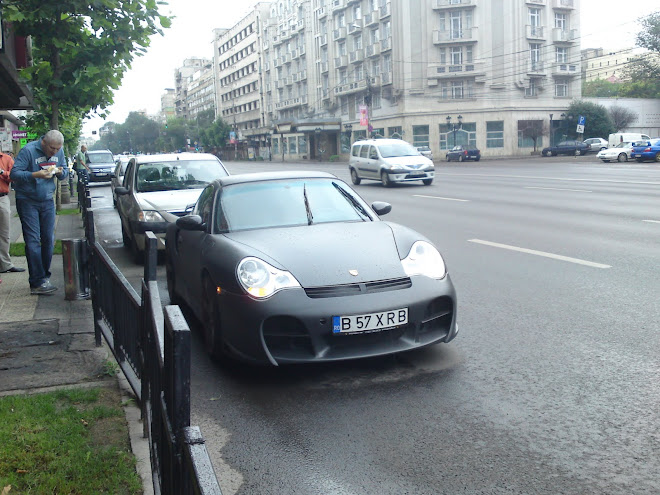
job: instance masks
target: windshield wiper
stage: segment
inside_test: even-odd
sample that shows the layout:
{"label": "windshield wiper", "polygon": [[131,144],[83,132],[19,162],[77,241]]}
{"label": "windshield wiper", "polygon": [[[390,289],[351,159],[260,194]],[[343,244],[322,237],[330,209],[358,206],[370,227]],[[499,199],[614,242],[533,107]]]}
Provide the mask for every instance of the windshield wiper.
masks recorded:
{"label": "windshield wiper", "polygon": [[308,199],[306,191],[306,184],[304,184],[303,188],[303,192],[304,202],[307,214],[308,225],[311,225],[313,222],[313,215],[310,208]]}
{"label": "windshield wiper", "polygon": [[338,184],[333,182],[332,184],[335,188],[353,207],[357,212],[367,219],[371,221],[371,218],[367,212],[361,204],[351,195],[346,191],[339,186]]}

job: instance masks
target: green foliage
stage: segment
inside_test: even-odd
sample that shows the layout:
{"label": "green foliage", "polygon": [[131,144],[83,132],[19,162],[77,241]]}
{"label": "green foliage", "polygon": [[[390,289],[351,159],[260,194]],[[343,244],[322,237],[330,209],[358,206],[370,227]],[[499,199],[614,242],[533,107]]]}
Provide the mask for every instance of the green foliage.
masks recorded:
{"label": "green foliage", "polygon": [[334,162],[339,161],[341,157],[338,155],[332,155],[329,157],[329,161],[332,162]]}
{"label": "green foliage", "polygon": [[594,80],[583,83],[582,90],[582,97],[618,97],[623,83],[616,83],[601,79]]}
{"label": "green foliage", "polygon": [[579,100],[573,101],[565,113],[564,119],[559,128],[568,139],[574,139],[578,138],[576,130],[578,118],[580,115],[585,117],[586,121],[584,133],[582,137],[586,138],[591,137],[602,137],[607,138],[609,134],[615,132],[615,128],[608,111],[604,106],[593,103]]}
{"label": "green foliage", "polygon": [[650,51],[651,55],[642,55],[629,62],[625,70],[625,74],[631,81],[629,89],[629,93],[621,96],[655,98],[660,98],[660,64],[658,55],[660,54],[660,10],[650,15],[640,18],[642,29],[638,34],[636,40],[637,46],[644,48]]}
{"label": "green foliage", "polygon": [[89,112],[99,113],[113,103],[113,92],[119,87],[125,71],[129,69],[134,57],[144,54],[150,42],[150,37],[170,26],[170,18],[158,14],[158,8],[162,3],[155,0],[108,0],[88,2],[81,0],[3,0],[3,16],[5,21],[11,22],[17,35],[32,36],[34,62],[32,66],[21,70],[21,76],[27,79],[32,87],[39,116],[35,120],[48,123],[48,127],[58,129],[61,116],[65,119],[73,114],[81,117]]}

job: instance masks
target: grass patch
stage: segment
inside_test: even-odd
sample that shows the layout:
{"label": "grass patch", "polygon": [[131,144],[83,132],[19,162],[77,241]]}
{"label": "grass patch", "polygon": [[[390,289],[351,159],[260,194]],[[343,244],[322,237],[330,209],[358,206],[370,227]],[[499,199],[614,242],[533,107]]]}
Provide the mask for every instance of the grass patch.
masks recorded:
{"label": "grass patch", "polygon": [[0,489],[12,485],[11,493],[51,494],[56,493],[79,494],[142,494],[142,486],[135,467],[135,459],[130,449],[126,421],[121,405],[121,395],[116,388],[96,388],[63,390],[46,394],[0,397]]}
{"label": "grass patch", "polygon": [[[11,243],[9,251],[10,256],[25,256],[25,242],[18,242],[16,243]],[[62,241],[58,239],[55,242],[53,255],[54,254],[62,255]]]}
{"label": "grass patch", "polygon": [[78,208],[63,208],[55,212],[58,215],[75,215],[80,214],[80,209]]}

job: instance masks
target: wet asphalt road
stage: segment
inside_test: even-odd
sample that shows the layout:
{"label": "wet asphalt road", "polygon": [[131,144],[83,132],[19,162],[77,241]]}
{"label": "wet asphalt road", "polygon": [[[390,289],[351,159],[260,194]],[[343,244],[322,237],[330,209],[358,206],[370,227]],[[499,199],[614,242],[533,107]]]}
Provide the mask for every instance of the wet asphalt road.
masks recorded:
{"label": "wet asphalt road", "polygon": [[[394,207],[384,219],[405,224],[432,238],[444,255],[459,297],[459,336],[451,343],[393,357],[328,365],[267,369],[223,366],[207,358],[193,319],[188,320],[193,330],[192,423],[201,427],[224,494],[561,494],[654,494],[660,492],[660,441],[658,431],[660,288],[660,164],[600,164],[594,156],[482,162],[475,164],[438,164],[434,185],[409,184],[385,190],[375,182],[354,187],[367,201],[386,200]],[[117,215],[111,205],[109,187],[96,185],[91,188],[99,238],[130,281],[138,286],[142,268],[133,264],[122,246]],[[226,163],[231,173],[278,168],[318,168],[348,179],[346,164]],[[161,265],[162,300],[168,302]]]}

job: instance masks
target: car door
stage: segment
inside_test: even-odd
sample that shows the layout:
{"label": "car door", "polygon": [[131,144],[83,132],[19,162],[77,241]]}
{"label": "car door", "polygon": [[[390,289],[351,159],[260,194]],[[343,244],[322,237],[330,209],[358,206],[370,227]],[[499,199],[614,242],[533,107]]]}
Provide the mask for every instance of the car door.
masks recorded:
{"label": "car door", "polygon": [[381,163],[380,155],[376,146],[370,145],[369,144],[367,154],[367,161],[371,176],[377,179],[380,177]]}
{"label": "car door", "polygon": [[121,185],[129,190],[129,194],[117,195],[117,208],[120,218],[122,226],[122,231],[131,236],[130,219],[129,221],[128,212],[130,209],[130,198],[132,195],[132,183],[136,164],[135,160],[131,160],[128,165],[124,179]]}

